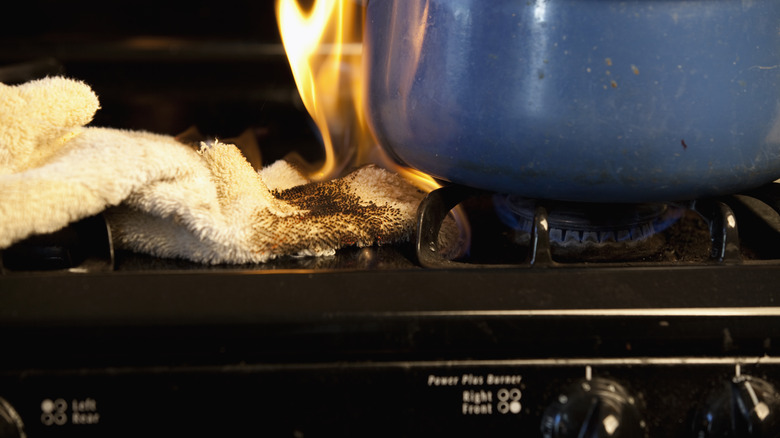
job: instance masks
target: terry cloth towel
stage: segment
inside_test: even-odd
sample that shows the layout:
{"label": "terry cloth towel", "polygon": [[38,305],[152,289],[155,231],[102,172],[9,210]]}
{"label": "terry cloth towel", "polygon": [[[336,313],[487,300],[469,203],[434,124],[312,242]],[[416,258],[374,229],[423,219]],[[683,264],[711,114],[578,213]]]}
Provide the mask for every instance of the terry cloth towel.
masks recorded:
{"label": "terry cloth towel", "polygon": [[257,173],[234,145],[217,142],[201,145],[199,151],[168,136],[144,132],[86,126],[99,108],[98,98],[85,83],[61,77],[51,77],[14,86],[0,84],[0,250],[31,235],[52,232],[83,218],[105,211],[116,247],[161,257],[181,258],[203,263],[260,263],[284,255],[328,255],[347,245],[364,246],[408,240],[413,232],[415,213],[424,193],[396,174],[374,166],[366,166],[338,179],[322,182],[309,182],[287,162],[279,161]]}

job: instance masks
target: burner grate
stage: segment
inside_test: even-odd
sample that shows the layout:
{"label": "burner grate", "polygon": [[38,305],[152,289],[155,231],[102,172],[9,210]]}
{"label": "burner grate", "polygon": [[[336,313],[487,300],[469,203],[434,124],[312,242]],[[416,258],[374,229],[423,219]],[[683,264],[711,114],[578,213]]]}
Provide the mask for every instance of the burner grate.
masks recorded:
{"label": "burner grate", "polygon": [[[601,262],[599,266],[625,266],[645,262],[649,263],[690,261],[709,264],[741,264],[747,259],[778,259],[780,244],[780,184],[771,184],[752,192],[715,199],[706,199],[662,205],[645,205],[635,214],[622,205],[617,208],[619,218],[606,221],[619,224],[612,228],[600,225],[590,231],[576,216],[581,213],[559,215],[560,203],[540,201],[521,201],[522,214],[510,217],[514,222],[511,232],[520,233],[522,245],[517,246],[517,251],[527,251],[526,255],[515,257],[512,262],[483,263],[479,257],[451,260],[444,257],[435,242],[443,219],[452,208],[473,198],[491,196],[499,202],[499,217],[503,206],[505,214],[507,196],[496,196],[471,188],[454,185],[441,188],[428,195],[419,208],[416,256],[421,266],[428,268],[468,268],[580,266],[594,262]],[[644,250],[676,252],[675,246],[659,246],[658,239],[674,240],[676,244],[690,244],[696,250],[702,249],[700,254],[681,253],[671,257],[648,257]],[[600,208],[609,211],[609,205],[584,205],[586,209]],[[737,216],[746,230],[745,237],[738,230]],[[688,221],[700,226],[676,225]],[[632,251],[624,253],[618,250],[620,245]],[[516,214],[519,204],[515,203],[510,206]],[[605,216],[600,210],[595,216]],[[624,239],[627,234],[636,239]]]}

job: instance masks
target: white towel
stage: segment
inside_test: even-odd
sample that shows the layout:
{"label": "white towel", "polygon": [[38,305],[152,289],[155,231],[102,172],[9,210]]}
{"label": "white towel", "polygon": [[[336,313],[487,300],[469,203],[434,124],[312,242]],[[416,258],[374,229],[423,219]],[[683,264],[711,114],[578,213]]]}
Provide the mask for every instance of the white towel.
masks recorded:
{"label": "white towel", "polygon": [[105,211],[117,247],[161,257],[181,258],[203,263],[256,263],[287,255],[328,255],[347,245],[362,246],[407,241],[413,232],[415,213],[424,193],[396,174],[374,166],[365,166],[339,179],[322,182],[309,182],[287,162],[279,161],[257,173],[234,145],[221,143],[203,144],[198,151],[167,136],[144,132],[86,126],[99,108],[98,98],[85,83],[61,77],[52,77],[15,86],[0,84],[0,250],[31,235],[52,232],[83,218]]}

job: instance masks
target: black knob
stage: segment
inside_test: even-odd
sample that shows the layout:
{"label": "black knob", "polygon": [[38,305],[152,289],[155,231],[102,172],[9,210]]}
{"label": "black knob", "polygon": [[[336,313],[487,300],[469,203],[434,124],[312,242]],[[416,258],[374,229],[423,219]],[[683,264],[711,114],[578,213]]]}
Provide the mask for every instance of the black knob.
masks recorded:
{"label": "black knob", "polygon": [[0,438],[25,438],[23,424],[19,415],[10,404],[4,399],[0,397]]}
{"label": "black knob", "polygon": [[702,409],[698,412],[694,424],[695,438],[724,437],[780,437],[780,422],[777,417],[780,413],[780,396],[772,384],[762,379],[746,375],[739,375],[727,381],[711,395]]}
{"label": "black knob", "polygon": [[544,412],[541,427],[542,434],[545,438],[568,437],[590,438],[605,437],[615,438],[628,437],[646,437],[645,424],[641,416],[635,400],[622,386],[611,380],[597,378],[578,382],[557,398]]}

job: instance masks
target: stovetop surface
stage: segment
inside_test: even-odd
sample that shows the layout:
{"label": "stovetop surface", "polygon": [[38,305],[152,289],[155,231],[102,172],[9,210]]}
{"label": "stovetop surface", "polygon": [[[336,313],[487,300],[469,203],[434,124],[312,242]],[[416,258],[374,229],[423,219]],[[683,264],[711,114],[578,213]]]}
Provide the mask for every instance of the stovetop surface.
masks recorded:
{"label": "stovetop surface", "polygon": [[[0,277],[0,328],[17,334],[6,342],[7,349],[27,352],[12,357],[6,365],[32,363],[111,363],[121,356],[123,363],[165,362],[169,363],[254,362],[346,360],[457,360],[562,357],[720,357],[773,355],[777,347],[773,342],[780,334],[780,309],[776,284],[780,268],[775,262],[759,261],[739,264],[701,264],[686,266],[574,266],[461,269],[426,269],[415,267],[384,269],[248,269],[244,267],[204,269],[174,269],[80,273],[13,274]],[[347,250],[340,256],[366,260],[381,265],[387,251],[381,248]],[[49,338],[54,332],[70,341],[30,351],[30,340]]]}

